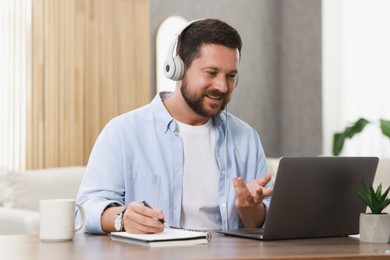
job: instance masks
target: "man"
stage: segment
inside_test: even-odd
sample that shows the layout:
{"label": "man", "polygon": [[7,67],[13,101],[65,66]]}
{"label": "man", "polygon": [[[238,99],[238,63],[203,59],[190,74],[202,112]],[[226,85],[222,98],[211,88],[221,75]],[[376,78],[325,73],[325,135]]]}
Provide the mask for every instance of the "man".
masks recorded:
{"label": "man", "polygon": [[[255,130],[248,125],[224,110],[229,101],[237,83],[241,46],[241,39],[237,31],[226,23],[216,19],[206,19],[195,21],[186,26],[172,45],[168,59],[164,68],[167,76],[177,81],[175,93],[158,93],[150,104],[122,115],[110,121],[100,134],[91,153],[86,172],[79,191],[77,202],[85,207],[87,213],[86,232],[101,233],[124,230],[130,233],[154,233],[164,231],[164,220],[166,225],[194,229],[213,229],[247,227],[258,227],[263,226],[272,191],[271,179],[260,139]],[[175,46],[177,55],[173,51]]]}

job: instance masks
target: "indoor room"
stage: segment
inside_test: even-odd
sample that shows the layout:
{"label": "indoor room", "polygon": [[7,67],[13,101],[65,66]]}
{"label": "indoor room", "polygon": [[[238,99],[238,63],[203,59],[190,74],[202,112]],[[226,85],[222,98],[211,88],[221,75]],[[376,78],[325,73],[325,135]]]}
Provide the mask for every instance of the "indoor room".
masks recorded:
{"label": "indoor room", "polygon": [[[309,259],[334,258],[367,259],[384,258],[390,251],[390,211],[387,193],[390,185],[390,112],[388,108],[389,86],[390,37],[388,33],[390,3],[385,0],[198,0],[5,0],[0,3],[0,242],[0,258],[44,258],[54,254],[64,259],[120,257],[186,259]],[[355,211],[350,230],[344,235],[328,233],[318,235],[304,234],[257,240],[222,234],[215,231],[248,228],[254,216],[244,209],[260,207],[262,217],[256,228],[269,226],[270,206],[282,178],[278,179],[279,173],[286,174],[286,190],[297,195],[291,195],[292,205],[285,200],[283,208],[299,212],[301,199],[323,193],[326,181],[319,176],[304,176],[303,172],[324,171],[333,163],[338,169],[329,167],[332,173],[357,172],[347,198],[357,202],[348,203],[335,196],[327,196],[329,208],[331,199],[350,205]],[[231,97],[216,90],[204,90],[203,95],[217,103],[216,95],[225,101],[216,115],[198,111],[188,103],[183,89],[205,83],[201,76],[190,78],[191,66],[204,57],[198,53],[183,63],[183,75],[178,79],[169,78],[167,65],[177,57],[184,32],[209,19],[222,21],[235,29],[232,33],[220,30],[229,37],[238,31],[242,46],[232,48],[224,44],[225,51],[234,50],[235,68],[222,76],[229,63],[207,67],[218,72],[208,78],[210,85],[224,84]],[[203,229],[201,224],[192,226],[194,206],[183,207],[207,197],[216,201],[209,212],[202,206],[199,214],[210,222],[204,229],[211,232],[204,245],[170,246],[152,249],[115,241],[110,233],[130,231],[124,218],[137,210],[161,210],[163,217],[150,217],[161,222],[164,228]],[[54,218],[61,219],[48,201],[66,201],[71,210],[71,236],[61,242],[48,242],[42,238],[44,221],[54,223],[46,232],[60,229]],[[380,233],[386,240],[377,242],[378,234],[363,236],[361,214],[373,213],[370,203],[359,199],[359,190],[371,196],[381,195],[380,215],[386,216]],[[199,122],[212,122],[211,138],[203,143],[211,151],[203,154],[200,142],[183,136],[187,126],[200,126]],[[147,124],[158,116],[145,113],[145,121],[137,121],[144,110],[152,114],[157,98],[173,121],[164,126]],[[101,225],[95,229],[89,226],[102,203],[93,206],[94,198],[109,200],[100,213]],[[332,209],[332,219],[348,222],[341,205]],[[240,184],[251,199],[250,206],[240,205]],[[344,184],[354,178],[335,178],[329,193],[338,194],[336,184]],[[289,170],[296,173],[297,186],[287,180]],[[288,212],[283,221],[289,223],[300,216]],[[114,218],[120,215],[121,227],[115,230]],[[177,97],[187,105],[180,107],[172,103]],[[291,227],[277,224],[280,234]],[[51,219],[43,218],[44,202]],[[200,43],[200,50],[218,43]],[[187,172],[205,172],[189,179]],[[208,171],[217,172],[208,184]],[[196,194],[195,182],[204,188]],[[369,229],[380,224],[370,220]],[[314,207],[321,204],[312,197]],[[113,219],[107,227],[104,220]],[[362,185],[366,181],[372,191]],[[311,196],[299,195],[302,190]],[[188,194],[182,187],[190,187]]]}

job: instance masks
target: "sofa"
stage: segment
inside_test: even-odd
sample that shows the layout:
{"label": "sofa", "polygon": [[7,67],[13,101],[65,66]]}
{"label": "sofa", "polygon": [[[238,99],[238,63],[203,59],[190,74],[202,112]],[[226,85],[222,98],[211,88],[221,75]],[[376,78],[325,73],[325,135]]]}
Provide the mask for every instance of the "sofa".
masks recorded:
{"label": "sofa", "polygon": [[44,199],[48,199],[63,198],[67,199],[76,198],[79,186],[85,170],[82,165],[77,167],[70,167],[52,168],[36,170],[28,170],[23,172],[7,171],[0,171],[0,235],[19,234],[39,234],[39,200]]}
{"label": "sofa", "polygon": [[[0,235],[11,234],[39,234],[39,199],[62,198],[76,198],[79,186],[86,167],[80,166],[78,167],[68,167],[34,170],[29,170],[24,172],[4,171],[0,171]],[[382,183],[384,187],[390,186],[390,159],[385,160],[380,160],[375,178],[374,185]],[[279,161],[279,158],[268,158],[268,164],[272,174],[272,178],[275,179]],[[385,211],[390,214],[390,206]]]}

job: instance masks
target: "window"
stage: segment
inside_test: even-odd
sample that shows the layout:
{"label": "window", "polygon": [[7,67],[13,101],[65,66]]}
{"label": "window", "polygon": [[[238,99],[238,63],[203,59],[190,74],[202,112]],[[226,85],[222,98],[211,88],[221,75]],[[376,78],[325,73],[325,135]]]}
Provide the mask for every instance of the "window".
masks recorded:
{"label": "window", "polygon": [[390,34],[388,33],[390,1],[386,0],[377,0],[373,1],[367,0],[328,0],[323,2],[323,83],[324,139],[324,154],[330,154],[332,150],[333,134],[344,129],[349,124],[361,117],[365,118],[372,122],[364,131],[353,138],[346,141],[342,155],[372,155],[382,157],[390,157],[390,140],[381,133],[378,122],[380,118],[390,120],[390,109],[389,105],[390,89]]}
{"label": "window", "polygon": [[10,0],[5,0],[1,2],[0,15],[0,105],[0,120],[1,124],[0,131],[0,168],[19,170],[23,170],[25,166],[26,148],[26,101],[27,89],[29,82],[28,78],[31,77],[29,64],[31,35],[31,16],[32,4],[30,0],[22,0],[18,1]]}

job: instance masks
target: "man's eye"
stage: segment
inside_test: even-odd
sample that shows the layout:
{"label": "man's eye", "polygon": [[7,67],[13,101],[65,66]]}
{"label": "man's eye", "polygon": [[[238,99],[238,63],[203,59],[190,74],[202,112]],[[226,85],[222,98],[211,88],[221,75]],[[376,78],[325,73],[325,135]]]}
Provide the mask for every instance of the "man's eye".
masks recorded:
{"label": "man's eye", "polygon": [[233,80],[236,79],[237,74],[230,74],[229,73],[228,78]]}
{"label": "man's eye", "polygon": [[212,71],[208,71],[208,73],[207,71],[208,75],[212,76],[216,76],[218,74],[216,72]]}

